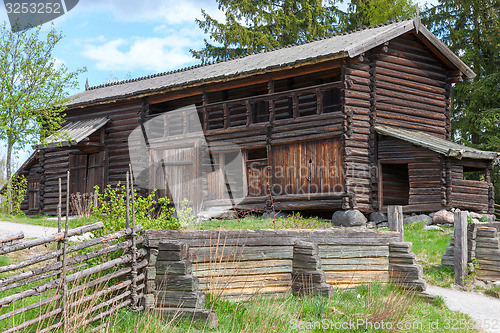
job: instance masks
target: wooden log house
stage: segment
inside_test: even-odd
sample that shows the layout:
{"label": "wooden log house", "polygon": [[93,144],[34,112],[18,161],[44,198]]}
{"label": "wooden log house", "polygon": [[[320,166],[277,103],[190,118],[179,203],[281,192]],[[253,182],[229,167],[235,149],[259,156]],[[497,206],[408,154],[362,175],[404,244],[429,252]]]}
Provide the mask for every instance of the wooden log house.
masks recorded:
{"label": "wooden log house", "polygon": [[[58,177],[63,178],[63,189],[67,169],[72,171],[71,192],[88,192],[96,185],[123,183],[130,159],[127,138],[131,132],[153,117],[165,117],[166,129],[169,111],[195,104],[206,141],[212,147],[209,161],[193,156],[177,163],[179,170],[188,178],[197,170],[212,167],[235,154],[216,143],[228,140],[239,147],[244,161],[241,173],[244,200],[238,204],[238,208],[264,211],[273,205],[276,210],[317,210],[330,211],[355,208],[365,213],[383,209],[388,205],[404,205],[404,212],[428,212],[455,207],[482,212],[493,212],[494,202],[491,178],[492,166],[500,154],[478,150],[451,143],[450,96],[452,83],[474,78],[476,74],[415,18],[387,24],[220,62],[195,66],[166,73],[88,88],[72,97],[66,112],[65,139],[51,139],[48,146],[38,145],[37,150],[19,171],[29,178],[29,195],[22,208],[29,213],[56,214]],[[228,204],[218,191],[205,180],[194,187],[203,208]],[[464,179],[468,172],[482,173],[481,182]],[[151,157],[162,149],[151,147]]]}

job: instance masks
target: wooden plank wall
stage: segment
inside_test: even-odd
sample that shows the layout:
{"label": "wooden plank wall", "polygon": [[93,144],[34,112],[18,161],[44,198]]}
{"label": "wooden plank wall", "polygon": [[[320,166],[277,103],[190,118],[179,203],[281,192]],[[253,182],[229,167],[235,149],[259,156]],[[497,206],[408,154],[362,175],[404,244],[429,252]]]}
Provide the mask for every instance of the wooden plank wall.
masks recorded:
{"label": "wooden plank wall", "polygon": [[[110,122],[106,126],[104,142],[109,154],[108,160],[104,162],[109,166],[106,179],[104,181],[105,184],[116,185],[119,181],[124,182],[126,173],[130,161],[128,149],[128,136],[140,123],[140,116],[141,104],[136,103],[134,104],[116,104],[111,106],[72,110],[68,111],[66,118],[68,122],[106,116],[110,118]],[[65,205],[66,173],[69,166],[69,154],[78,152],[78,149],[62,148],[46,149],[41,151],[41,155],[40,162],[45,171],[41,176],[40,189],[41,211],[43,214],[56,215],[57,211],[58,193],[58,178],[62,178],[63,188],[63,205]]]}
{"label": "wooden plank wall", "polygon": [[446,192],[446,188],[443,183],[444,179],[442,176],[442,163],[439,154],[426,149],[401,140],[384,136],[379,136],[378,143],[378,161],[381,163],[408,163],[409,185],[410,185],[409,198],[409,204],[403,208],[405,212],[435,211],[439,210],[443,207],[442,203],[444,192]]}
{"label": "wooden plank wall", "polygon": [[[192,262],[193,274],[199,277],[201,290],[225,297],[240,297],[253,294],[257,292],[264,293],[282,294],[290,291],[292,282],[293,258],[293,248],[298,240],[318,244],[322,267],[326,275],[327,283],[336,287],[353,287],[362,283],[377,280],[385,283],[389,276],[389,243],[396,242],[399,236],[394,232],[358,231],[342,229],[332,230],[217,230],[195,231],[172,231],[156,230],[146,231],[147,247],[156,249],[162,240],[173,240],[187,243],[190,248],[190,258]],[[163,265],[159,256],[157,266]]]}
{"label": "wooden plank wall", "polygon": [[379,163],[409,163],[410,192],[409,204],[404,211],[431,211],[451,204],[451,172],[443,158],[433,152],[396,140],[384,138],[385,142],[377,142],[378,138],[372,129],[374,125],[380,124],[421,131],[440,137],[449,139],[451,130],[450,111],[450,84],[448,79],[451,75],[446,65],[431,52],[414,34],[410,33],[397,38],[357,58],[345,63],[343,71],[344,89],[344,121],[346,189],[349,193],[355,193],[355,206],[362,211],[368,212],[380,207],[377,171]]}
{"label": "wooden plank wall", "polygon": [[[451,207],[483,213],[487,213],[490,211],[489,188],[492,185],[485,181],[465,180],[463,176],[464,162],[457,160],[455,161],[451,160],[451,199],[450,203]],[[480,166],[481,166],[481,162],[474,161]],[[484,165],[485,169],[488,166]]]}

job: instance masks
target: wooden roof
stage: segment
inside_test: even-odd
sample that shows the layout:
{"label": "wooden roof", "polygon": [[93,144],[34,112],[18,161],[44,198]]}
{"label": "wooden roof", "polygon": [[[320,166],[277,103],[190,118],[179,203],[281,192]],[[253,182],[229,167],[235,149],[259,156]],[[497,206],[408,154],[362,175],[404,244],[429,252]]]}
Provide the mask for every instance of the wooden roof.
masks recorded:
{"label": "wooden roof", "polygon": [[82,120],[68,123],[61,129],[47,138],[46,142],[34,146],[35,149],[52,148],[66,146],[66,147],[76,145],[95,132],[104,126],[110,120],[106,117],[100,117],[87,120]]}
{"label": "wooden roof", "polygon": [[381,125],[375,126],[375,131],[380,134],[393,137],[431,150],[445,156],[454,157],[458,159],[467,158],[475,159],[496,160],[500,158],[500,153],[496,152],[484,151],[458,144],[426,133]]}
{"label": "wooden roof", "polygon": [[413,31],[443,59],[460,71],[467,78],[475,77],[474,72],[453,53],[426,28],[420,24],[420,20],[416,18],[368,28],[345,34],[309,41],[304,43],[244,56],[224,61],[194,66],[178,70],[125,81],[92,87],[71,97],[69,106],[73,107],[111,102],[119,99],[144,97],[178,88],[197,86],[208,83],[229,81],[275,70],[280,70],[302,66],[329,60],[348,57],[353,58],[369,50],[406,33]]}

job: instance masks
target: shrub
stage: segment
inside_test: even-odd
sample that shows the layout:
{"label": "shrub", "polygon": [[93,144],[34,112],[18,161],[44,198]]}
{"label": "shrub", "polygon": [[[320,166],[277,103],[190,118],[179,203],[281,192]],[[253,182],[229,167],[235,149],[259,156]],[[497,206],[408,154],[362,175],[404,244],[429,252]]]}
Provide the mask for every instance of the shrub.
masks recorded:
{"label": "shrub", "polygon": [[[21,209],[21,205],[26,196],[27,188],[27,179],[22,175],[18,176],[13,176],[7,184],[5,188],[5,192],[1,195],[0,200],[0,213],[7,214],[17,216],[23,216],[24,214]],[[9,201],[9,191],[11,196]]]}
{"label": "shrub", "polygon": [[[92,202],[92,217],[103,221],[104,225],[104,229],[100,229],[99,233],[106,234],[124,229],[126,226],[126,191],[125,186],[119,183],[115,188],[108,184],[104,189],[102,194],[99,191],[99,186],[95,187],[97,198],[97,208]],[[135,190],[133,194],[135,202],[135,216],[136,224],[142,224],[143,230],[150,229],[180,229],[180,224],[178,219],[174,218],[174,208],[168,208],[169,199],[165,197],[156,199],[156,190],[153,190],[147,197],[139,196]],[[132,223],[132,197],[130,197],[130,223]]]}

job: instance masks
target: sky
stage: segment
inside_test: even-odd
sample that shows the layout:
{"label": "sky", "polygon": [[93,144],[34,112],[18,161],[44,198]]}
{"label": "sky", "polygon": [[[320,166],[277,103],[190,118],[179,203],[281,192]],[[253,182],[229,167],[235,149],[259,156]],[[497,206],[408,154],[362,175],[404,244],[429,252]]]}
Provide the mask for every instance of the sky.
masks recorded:
{"label": "sky", "polygon": [[[150,74],[164,72],[200,63],[190,55],[189,49],[202,49],[203,39],[208,37],[196,24],[195,19],[202,17],[201,8],[217,20],[223,21],[224,15],[218,9],[216,0],[81,0],[74,8],[63,16],[43,25],[43,30],[48,31],[52,25],[66,37],[55,47],[54,55],[59,63],[63,63],[71,70],[86,67],[88,72],[79,75],[79,88],[69,93],[73,94],[84,89],[86,80],[93,86],[115,81],[145,76]],[[18,164],[23,162],[30,153],[29,149],[19,153]],[[0,6],[0,20],[7,21],[6,7]],[[422,8],[426,1],[420,0],[418,2]],[[431,4],[435,4],[438,0],[426,0]],[[0,147],[0,154],[4,153],[5,147]]]}

